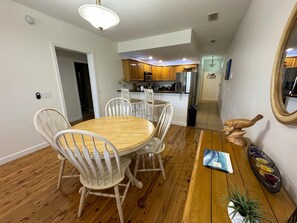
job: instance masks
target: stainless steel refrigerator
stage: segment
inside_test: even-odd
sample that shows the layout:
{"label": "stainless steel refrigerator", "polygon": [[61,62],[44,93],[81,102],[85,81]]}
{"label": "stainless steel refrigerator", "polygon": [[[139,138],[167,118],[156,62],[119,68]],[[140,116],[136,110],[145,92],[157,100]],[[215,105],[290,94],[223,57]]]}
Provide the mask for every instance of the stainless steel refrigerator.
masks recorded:
{"label": "stainless steel refrigerator", "polygon": [[196,103],[196,93],[197,89],[198,73],[196,72],[182,72],[176,74],[176,84],[177,88],[176,90],[180,92],[189,94],[189,97],[188,106],[194,106]]}

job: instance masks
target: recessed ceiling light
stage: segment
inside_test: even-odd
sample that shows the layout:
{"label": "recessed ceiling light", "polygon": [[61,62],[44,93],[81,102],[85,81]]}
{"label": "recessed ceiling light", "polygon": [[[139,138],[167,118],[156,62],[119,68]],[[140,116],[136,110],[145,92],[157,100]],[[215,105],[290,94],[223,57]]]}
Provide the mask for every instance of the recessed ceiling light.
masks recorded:
{"label": "recessed ceiling light", "polygon": [[187,59],[188,58],[183,58],[183,61],[186,61]]}
{"label": "recessed ceiling light", "polygon": [[159,59],[159,63],[162,63],[164,61],[160,60]]}
{"label": "recessed ceiling light", "polygon": [[150,61],[152,59],[154,58],[151,56],[149,56]]}
{"label": "recessed ceiling light", "polygon": [[289,48],[285,51],[288,52],[295,50],[292,48]]}

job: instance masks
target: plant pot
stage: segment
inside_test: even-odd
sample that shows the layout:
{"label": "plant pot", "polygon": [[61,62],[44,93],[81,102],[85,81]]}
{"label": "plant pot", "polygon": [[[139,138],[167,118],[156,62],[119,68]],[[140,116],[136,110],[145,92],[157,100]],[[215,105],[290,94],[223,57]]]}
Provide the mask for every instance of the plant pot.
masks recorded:
{"label": "plant pot", "polygon": [[[232,223],[243,223],[243,221],[244,217],[240,215],[240,214],[238,211],[232,219],[232,215],[233,217],[232,211],[233,213],[234,209],[229,207],[230,206],[234,206],[233,202],[231,201],[230,201],[227,208],[229,217]],[[246,222],[246,223],[250,223],[248,222],[250,221]]]}

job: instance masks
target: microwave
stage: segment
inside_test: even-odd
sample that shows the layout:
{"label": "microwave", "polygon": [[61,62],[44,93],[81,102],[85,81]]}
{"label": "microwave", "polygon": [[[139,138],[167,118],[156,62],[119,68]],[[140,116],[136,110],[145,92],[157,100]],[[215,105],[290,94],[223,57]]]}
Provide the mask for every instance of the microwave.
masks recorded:
{"label": "microwave", "polygon": [[153,80],[152,77],[152,73],[150,72],[144,72],[144,81],[152,81]]}

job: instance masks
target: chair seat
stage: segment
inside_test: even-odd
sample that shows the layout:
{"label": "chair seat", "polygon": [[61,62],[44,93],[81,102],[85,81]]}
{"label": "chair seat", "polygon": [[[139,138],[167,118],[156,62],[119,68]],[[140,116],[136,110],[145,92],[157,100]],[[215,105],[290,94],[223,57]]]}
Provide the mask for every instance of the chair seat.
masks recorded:
{"label": "chair seat", "polygon": [[131,104],[136,103],[141,103],[143,101],[140,99],[135,99],[131,98],[130,101]]}
{"label": "chair seat", "polygon": [[[154,100],[154,105],[156,106],[160,105],[164,105],[164,107],[167,103],[167,102],[159,100]],[[149,101],[146,103],[151,104],[153,103]]]}
{"label": "chair seat", "polygon": [[[125,171],[129,166],[131,162],[131,159],[125,157],[121,157],[120,161],[121,163],[122,176],[120,176],[118,171],[117,170],[117,166],[116,159],[112,159],[111,161],[113,173],[113,182],[111,182],[111,178],[108,176],[106,175],[108,174],[106,170],[105,184],[104,185],[103,180],[99,175],[98,177],[99,183],[95,182],[94,178],[93,181],[93,183],[86,180],[86,178],[85,180],[81,174],[80,176],[80,180],[83,185],[83,186],[87,187],[91,189],[98,190],[104,189],[112,187],[116,184],[120,183],[125,177]],[[103,165],[106,169],[106,165],[103,161]]]}
{"label": "chair seat", "polygon": [[160,139],[155,137],[154,138],[150,140],[148,144],[143,148],[137,151],[136,153],[137,155],[141,155],[151,153],[158,154],[162,152],[165,148],[165,144],[164,143],[162,144],[160,149],[159,150],[158,146],[160,143]]}

